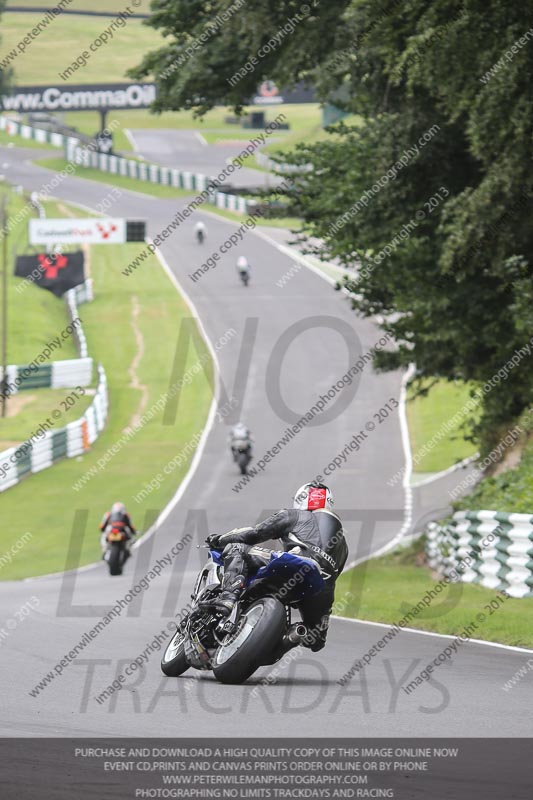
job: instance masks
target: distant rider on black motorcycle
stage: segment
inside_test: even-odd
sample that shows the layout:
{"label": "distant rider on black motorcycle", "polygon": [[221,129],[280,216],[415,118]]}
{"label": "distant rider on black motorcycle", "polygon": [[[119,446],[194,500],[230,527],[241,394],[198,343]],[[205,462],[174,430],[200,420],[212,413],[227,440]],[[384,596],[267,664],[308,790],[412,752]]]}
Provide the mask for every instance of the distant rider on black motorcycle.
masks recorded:
{"label": "distant rider on black motorcycle", "polygon": [[315,562],[326,582],[321,592],[304,600],[299,607],[303,622],[312,634],[305,643],[315,652],[321,650],[325,645],[330,615],[334,599],[335,583],[346,562],[348,549],[339,517],[332,512],[333,500],[329,488],[321,483],[310,482],[303,485],[295,495],[293,509],[282,509],[254,527],[236,529],[224,534],[209,537],[208,542],[212,548],[223,551],[224,565],[224,576],[221,594],[213,602],[214,608],[228,616],[238,601],[249,574],[269,562],[274,551],[255,546],[270,539],[280,539],[284,550]]}
{"label": "distant rider on black motorcycle", "polygon": [[105,552],[107,544],[107,536],[111,531],[115,531],[124,533],[126,537],[126,560],[130,555],[130,545],[137,532],[133,524],[124,504],[120,502],[115,502],[112,506],[110,510],[105,513],[99,527],[102,532],[101,543],[102,551]]}

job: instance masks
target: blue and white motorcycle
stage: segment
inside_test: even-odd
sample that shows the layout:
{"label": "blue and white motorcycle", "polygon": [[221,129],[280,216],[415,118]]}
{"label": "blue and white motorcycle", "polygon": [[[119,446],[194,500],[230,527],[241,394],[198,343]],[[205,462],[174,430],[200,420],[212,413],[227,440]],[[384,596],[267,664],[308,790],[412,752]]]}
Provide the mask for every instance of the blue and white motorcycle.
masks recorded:
{"label": "blue and white motorcycle", "polygon": [[[209,604],[221,591],[224,571],[222,555],[218,550],[210,549],[207,563],[200,572],[196,581],[190,610],[180,622],[165,651],[161,663],[162,673],[175,678],[192,668],[199,670],[212,670],[218,681],[228,684],[238,684],[248,679],[259,667],[274,664],[290,649],[302,643],[311,634],[302,623],[291,623],[291,611],[306,597],[320,592],[325,584],[322,574],[314,561],[289,553],[273,552],[269,563],[259,568],[255,574],[249,576],[245,589],[229,617],[225,617]],[[227,622],[233,632],[227,633]]]}

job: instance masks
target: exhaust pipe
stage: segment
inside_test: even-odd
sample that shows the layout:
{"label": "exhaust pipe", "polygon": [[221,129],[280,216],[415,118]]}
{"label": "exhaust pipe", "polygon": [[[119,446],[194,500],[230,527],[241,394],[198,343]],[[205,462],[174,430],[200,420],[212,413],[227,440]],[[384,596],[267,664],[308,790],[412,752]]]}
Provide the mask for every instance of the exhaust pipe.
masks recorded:
{"label": "exhaust pipe", "polygon": [[279,660],[285,653],[301,644],[308,634],[308,628],[302,623],[295,623],[289,627],[289,628],[281,641],[279,646],[272,656],[272,660],[263,663],[268,664],[272,664]]}
{"label": "exhaust pipe", "polygon": [[295,646],[299,645],[308,634],[308,630],[306,626],[302,623],[296,623],[291,625],[285,637],[284,638],[290,645]]}

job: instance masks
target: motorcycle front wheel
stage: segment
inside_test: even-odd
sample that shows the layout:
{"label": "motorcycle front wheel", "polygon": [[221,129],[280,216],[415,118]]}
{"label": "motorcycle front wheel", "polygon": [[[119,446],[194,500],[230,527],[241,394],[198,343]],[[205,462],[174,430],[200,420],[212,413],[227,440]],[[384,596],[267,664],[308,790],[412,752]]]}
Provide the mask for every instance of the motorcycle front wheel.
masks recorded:
{"label": "motorcycle front wheel", "polygon": [[274,597],[265,597],[256,601],[240,616],[238,631],[217,649],[213,662],[213,671],[216,679],[225,684],[239,684],[248,679],[258,667],[267,662],[272,652],[279,643],[285,632],[286,624],[286,613],[283,604]]}

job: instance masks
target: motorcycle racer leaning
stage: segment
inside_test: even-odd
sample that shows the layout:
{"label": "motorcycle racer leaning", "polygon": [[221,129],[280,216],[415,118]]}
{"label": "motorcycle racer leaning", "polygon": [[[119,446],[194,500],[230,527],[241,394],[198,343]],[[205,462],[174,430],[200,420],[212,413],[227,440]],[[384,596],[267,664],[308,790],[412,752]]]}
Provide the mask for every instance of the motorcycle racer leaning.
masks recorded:
{"label": "motorcycle racer leaning", "polygon": [[272,539],[279,539],[285,551],[313,561],[319,569],[326,583],[319,593],[303,600],[299,607],[303,622],[312,633],[305,643],[315,652],[322,649],[325,645],[331,610],[333,604],[335,583],[346,562],[348,549],[339,517],[332,512],[333,500],[329,488],[321,483],[311,482],[301,486],[294,498],[293,509],[282,509],[254,527],[235,529],[225,534],[210,536],[208,540],[210,547],[221,550],[224,560],[224,576],[221,595],[213,602],[215,608],[226,615],[230,614],[239,598],[249,573],[268,563],[275,551],[256,546],[260,543]]}

